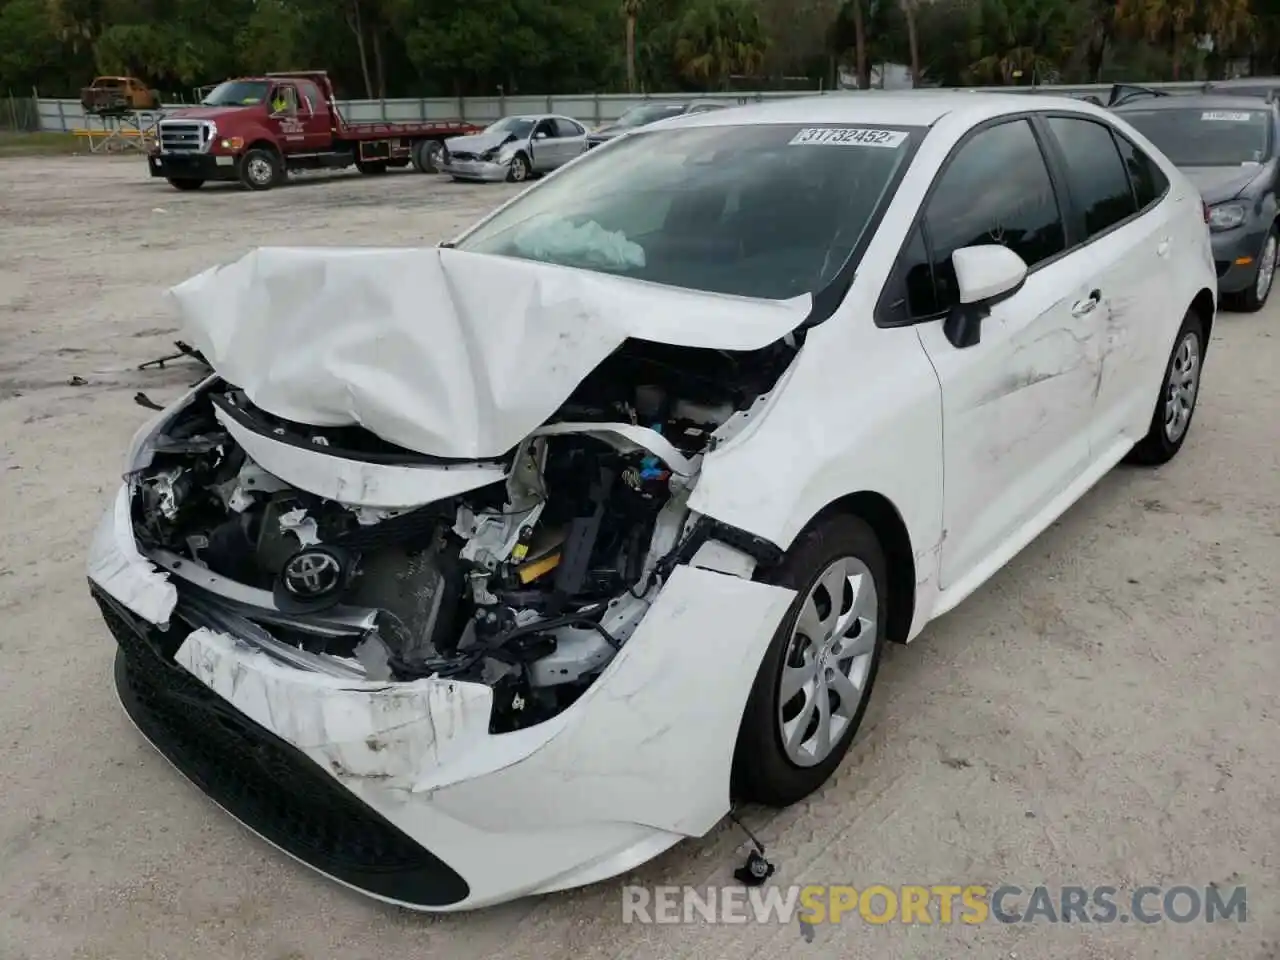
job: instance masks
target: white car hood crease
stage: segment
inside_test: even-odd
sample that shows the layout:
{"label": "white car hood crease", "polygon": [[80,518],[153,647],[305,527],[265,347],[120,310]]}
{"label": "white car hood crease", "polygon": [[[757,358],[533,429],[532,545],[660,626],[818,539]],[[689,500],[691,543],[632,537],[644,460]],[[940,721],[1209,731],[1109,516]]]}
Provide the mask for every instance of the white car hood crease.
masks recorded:
{"label": "white car hood crease", "polygon": [[759,350],[797,328],[811,312],[811,296],[773,301],[699,292],[589,271],[443,248],[260,248],[231,263],[206,270],[170,290],[182,315],[184,338],[201,351],[220,377],[242,389],[255,405],[276,416],[317,427],[362,426],[386,441],[431,456],[455,460],[501,457],[552,416],[582,380],[627,339],[722,350]]}

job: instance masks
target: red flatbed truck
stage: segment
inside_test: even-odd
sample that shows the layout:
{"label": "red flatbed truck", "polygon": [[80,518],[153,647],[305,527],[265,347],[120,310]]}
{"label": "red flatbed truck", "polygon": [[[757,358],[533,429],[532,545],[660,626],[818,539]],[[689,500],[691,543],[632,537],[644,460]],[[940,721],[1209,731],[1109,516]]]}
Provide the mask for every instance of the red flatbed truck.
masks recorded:
{"label": "red flatbed truck", "polygon": [[163,178],[179,190],[195,190],[210,181],[238,181],[252,190],[267,190],[282,183],[294,170],[341,169],[354,165],[362,174],[375,175],[412,163],[420,172],[435,172],[438,153],[444,139],[476,133],[480,127],[460,121],[346,123],[338,110],[331,83],[325,71],[298,71],[232,79],[216,86],[198,106],[167,112],[158,125],[158,138],[147,159],[151,176]]}

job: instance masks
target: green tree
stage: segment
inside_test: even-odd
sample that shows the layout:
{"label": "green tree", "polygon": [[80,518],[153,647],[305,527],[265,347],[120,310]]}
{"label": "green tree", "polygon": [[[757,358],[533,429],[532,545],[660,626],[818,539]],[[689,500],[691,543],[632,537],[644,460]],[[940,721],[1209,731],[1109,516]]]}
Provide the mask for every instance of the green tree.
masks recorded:
{"label": "green tree", "polygon": [[683,74],[688,78],[722,90],[727,90],[734,75],[755,75],[761,68],[767,46],[767,41],[754,5],[747,0],[701,0],[686,11],[679,24],[676,45],[676,59]]}

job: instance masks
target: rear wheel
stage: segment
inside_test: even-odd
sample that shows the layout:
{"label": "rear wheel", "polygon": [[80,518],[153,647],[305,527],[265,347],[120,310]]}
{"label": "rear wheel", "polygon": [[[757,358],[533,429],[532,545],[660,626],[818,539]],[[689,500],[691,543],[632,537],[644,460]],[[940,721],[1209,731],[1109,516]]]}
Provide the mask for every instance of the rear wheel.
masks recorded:
{"label": "rear wheel", "polygon": [[1204,350],[1204,324],[1193,308],[1186,315],[1175,340],[1147,435],[1136,445],[1127,457],[1128,462],[1143,465],[1159,465],[1170,461],[1180,450],[1189,431],[1198,398]]}
{"label": "rear wheel", "polygon": [[273,150],[265,148],[253,148],[245,153],[241,159],[239,174],[242,184],[252,190],[268,190],[283,180],[284,174],[283,164],[278,154]]}
{"label": "rear wheel", "polygon": [[169,178],[168,183],[176,189],[183,191],[190,191],[200,189],[204,185],[206,181],[202,179],[177,179]]}
{"label": "rear wheel", "polygon": [[816,522],[800,535],[769,580],[797,591],[797,597],[766,652],[748,698],[734,755],[734,790],[743,799],[779,807],[795,803],[818,789],[835,771],[852,742],[866,710],[883,649],[888,597],[887,563],[881,545],[869,525],[857,516],[836,514]]}
{"label": "rear wheel", "polygon": [[428,140],[419,142],[413,147],[412,158],[414,166],[419,172],[431,174],[438,173],[442,146],[439,141]]}
{"label": "rear wheel", "polygon": [[356,160],[356,169],[362,174],[372,176],[385,174],[388,169],[388,162],[383,160],[374,161]]}

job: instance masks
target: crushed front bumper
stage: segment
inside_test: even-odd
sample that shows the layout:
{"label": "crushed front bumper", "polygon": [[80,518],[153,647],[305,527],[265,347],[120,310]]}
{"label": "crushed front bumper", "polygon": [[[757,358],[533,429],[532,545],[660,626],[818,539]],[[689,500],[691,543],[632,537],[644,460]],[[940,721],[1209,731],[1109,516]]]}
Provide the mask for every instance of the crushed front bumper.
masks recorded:
{"label": "crushed front bumper", "polygon": [[510,169],[510,162],[501,163],[479,160],[460,160],[450,155],[445,157],[439,169],[443,173],[458,179],[485,182],[498,182],[506,180]]}
{"label": "crushed front bumper", "polygon": [[219,181],[234,181],[238,179],[237,157],[229,155],[217,155],[206,153],[153,153],[148,155],[148,165],[151,176],[168,179]]}
{"label": "crushed front bumper", "polygon": [[728,811],[731,758],[745,701],[765,649],[794,597],[793,591],[690,566],[677,567],[639,627],[596,682],[566,711],[534,727],[495,736],[487,732],[493,692],[485,685],[433,678],[394,684],[330,675],[287,663],[249,636],[237,636],[184,622],[180,597],[168,608],[163,572],[139,553],[129,527],[128,492],[122,488],[95,537],[90,557],[90,586],[119,645],[115,680],[125,709],[148,741],[227,812],[274,845],[328,877],[381,900],[428,912],[467,909],[604,880],[641,864],[684,838],[704,834]]}

